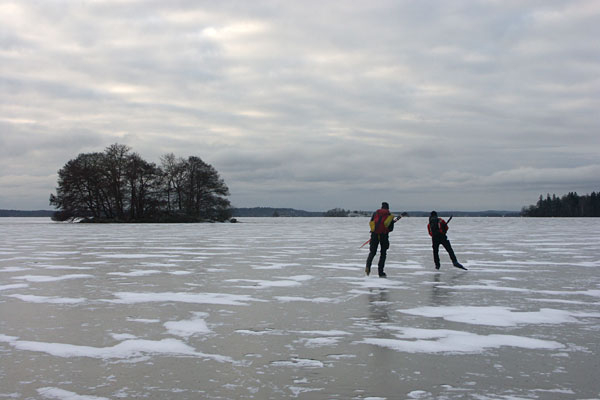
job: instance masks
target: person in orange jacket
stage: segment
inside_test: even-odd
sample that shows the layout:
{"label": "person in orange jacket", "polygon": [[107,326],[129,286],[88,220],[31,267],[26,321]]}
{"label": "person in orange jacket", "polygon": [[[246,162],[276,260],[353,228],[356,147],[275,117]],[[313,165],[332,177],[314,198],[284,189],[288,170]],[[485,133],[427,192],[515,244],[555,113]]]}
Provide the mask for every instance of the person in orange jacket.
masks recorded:
{"label": "person in orange jacket", "polygon": [[389,205],[387,202],[383,202],[381,208],[375,212],[372,216],[369,224],[371,233],[370,246],[370,251],[366,263],[365,272],[367,276],[370,274],[372,262],[377,252],[378,247],[381,246],[380,256],[378,264],[378,271],[379,277],[384,278],[387,276],[384,271],[386,257],[389,246],[389,232],[393,231],[395,219],[389,210]]}
{"label": "person in orange jacket", "polygon": [[440,244],[445,248],[449,255],[454,266],[461,269],[466,270],[466,268],[459,263],[446,234],[448,230],[448,225],[442,218],[438,218],[437,211],[432,211],[429,218],[429,222],[427,227],[429,235],[432,237],[433,257],[434,258],[435,268],[439,270],[440,268],[439,248]]}

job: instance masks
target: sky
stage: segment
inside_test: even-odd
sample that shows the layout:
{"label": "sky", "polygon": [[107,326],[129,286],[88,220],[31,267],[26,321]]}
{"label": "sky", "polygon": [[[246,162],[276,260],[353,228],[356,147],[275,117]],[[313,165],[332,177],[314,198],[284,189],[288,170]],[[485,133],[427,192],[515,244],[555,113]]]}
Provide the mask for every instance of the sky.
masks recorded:
{"label": "sky", "polygon": [[600,192],[600,2],[596,0],[450,0],[299,1],[95,0],[0,0],[0,209],[52,209],[47,200],[57,187],[57,171],[78,154],[101,151],[113,143],[126,144],[144,159],[159,164],[161,156],[172,152],[179,157],[198,156],[216,169],[231,191],[230,200],[235,207],[289,207],[320,212],[329,209],[374,210],[385,200],[393,210],[518,210],[537,201],[538,195]]}

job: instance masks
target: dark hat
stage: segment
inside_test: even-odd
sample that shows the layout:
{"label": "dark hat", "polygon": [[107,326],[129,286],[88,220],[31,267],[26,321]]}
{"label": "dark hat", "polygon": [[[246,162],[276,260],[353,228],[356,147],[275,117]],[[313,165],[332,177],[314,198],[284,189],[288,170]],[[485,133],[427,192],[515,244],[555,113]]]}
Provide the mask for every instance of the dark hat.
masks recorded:
{"label": "dark hat", "polygon": [[381,208],[384,209],[389,209],[389,204],[386,202],[382,202],[382,204]]}
{"label": "dark hat", "polygon": [[435,211],[431,211],[431,212],[430,216],[434,216],[437,217],[437,212]]}

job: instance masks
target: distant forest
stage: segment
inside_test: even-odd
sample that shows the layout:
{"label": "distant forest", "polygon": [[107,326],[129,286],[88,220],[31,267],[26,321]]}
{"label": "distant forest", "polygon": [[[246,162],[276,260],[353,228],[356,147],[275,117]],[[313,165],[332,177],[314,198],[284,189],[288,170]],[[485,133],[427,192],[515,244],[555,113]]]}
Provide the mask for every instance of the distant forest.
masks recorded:
{"label": "distant forest", "polygon": [[288,208],[255,207],[251,208],[232,208],[232,215],[235,217],[318,217],[323,216],[323,212],[313,212]]}
{"label": "distant forest", "polygon": [[600,217],[600,193],[593,192],[589,195],[584,195],[580,196],[575,192],[571,192],[559,198],[555,195],[547,194],[546,199],[541,194],[538,201],[535,205],[531,205],[522,209],[521,215],[527,217]]}
{"label": "distant forest", "polygon": [[[314,212],[288,208],[253,207],[255,208],[232,208],[232,215],[235,217],[370,217],[374,211],[353,211],[340,208],[336,208],[323,212]],[[439,216],[470,217],[519,217],[521,214],[517,211],[507,211],[490,210],[486,211],[438,211]],[[415,217],[429,217],[430,211],[392,211],[396,215]]]}
{"label": "distant forest", "polygon": [[54,213],[54,211],[46,210],[23,211],[19,210],[8,210],[0,209],[0,217],[51,217]]}
{"label": "distant forest", "polygon": [[215,169],[198,157],[178,158],[171,153],[162,157],[160,166],[144,160],[127,146],[119,144],[113,144],[100,153],[83,153],[66,163],[64,167],[58,171],[58,186],[55,194],[50,195],[50,204],[58,209],[53,216],[53,220],[62,221],[80,219],[91,222],[180,222],[223,221],[231,218],[230,201],[225,197],[229,195],[228,188]]}

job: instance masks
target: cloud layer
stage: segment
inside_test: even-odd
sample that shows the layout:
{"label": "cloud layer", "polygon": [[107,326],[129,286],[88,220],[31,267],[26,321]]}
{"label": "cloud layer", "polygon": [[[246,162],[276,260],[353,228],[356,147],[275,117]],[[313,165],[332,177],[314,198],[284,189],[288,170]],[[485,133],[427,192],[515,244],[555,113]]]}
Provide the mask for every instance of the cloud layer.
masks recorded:
{"label": "cloud layer", "polygon": [[230,187],[234,206],[274,206],[321,210],[336,207],[373,210],[384,199],[395,209],[514,209],[535,202],[540,193],[598,192],[599,161],[600,49],[593,38],[600,36],[600,4],[596,1],[380,1],[376,2],[312,1],[284,3],[267,0],[248,2],[147,1],[117,0],[72,2],[0,1],[0,208],[48,209],[47,200],[56,185],[56,171],[81,152],[101,151],[114,142],[129,145],[146,160],[157,162],[162,154],[196,155],[215,166]]}

